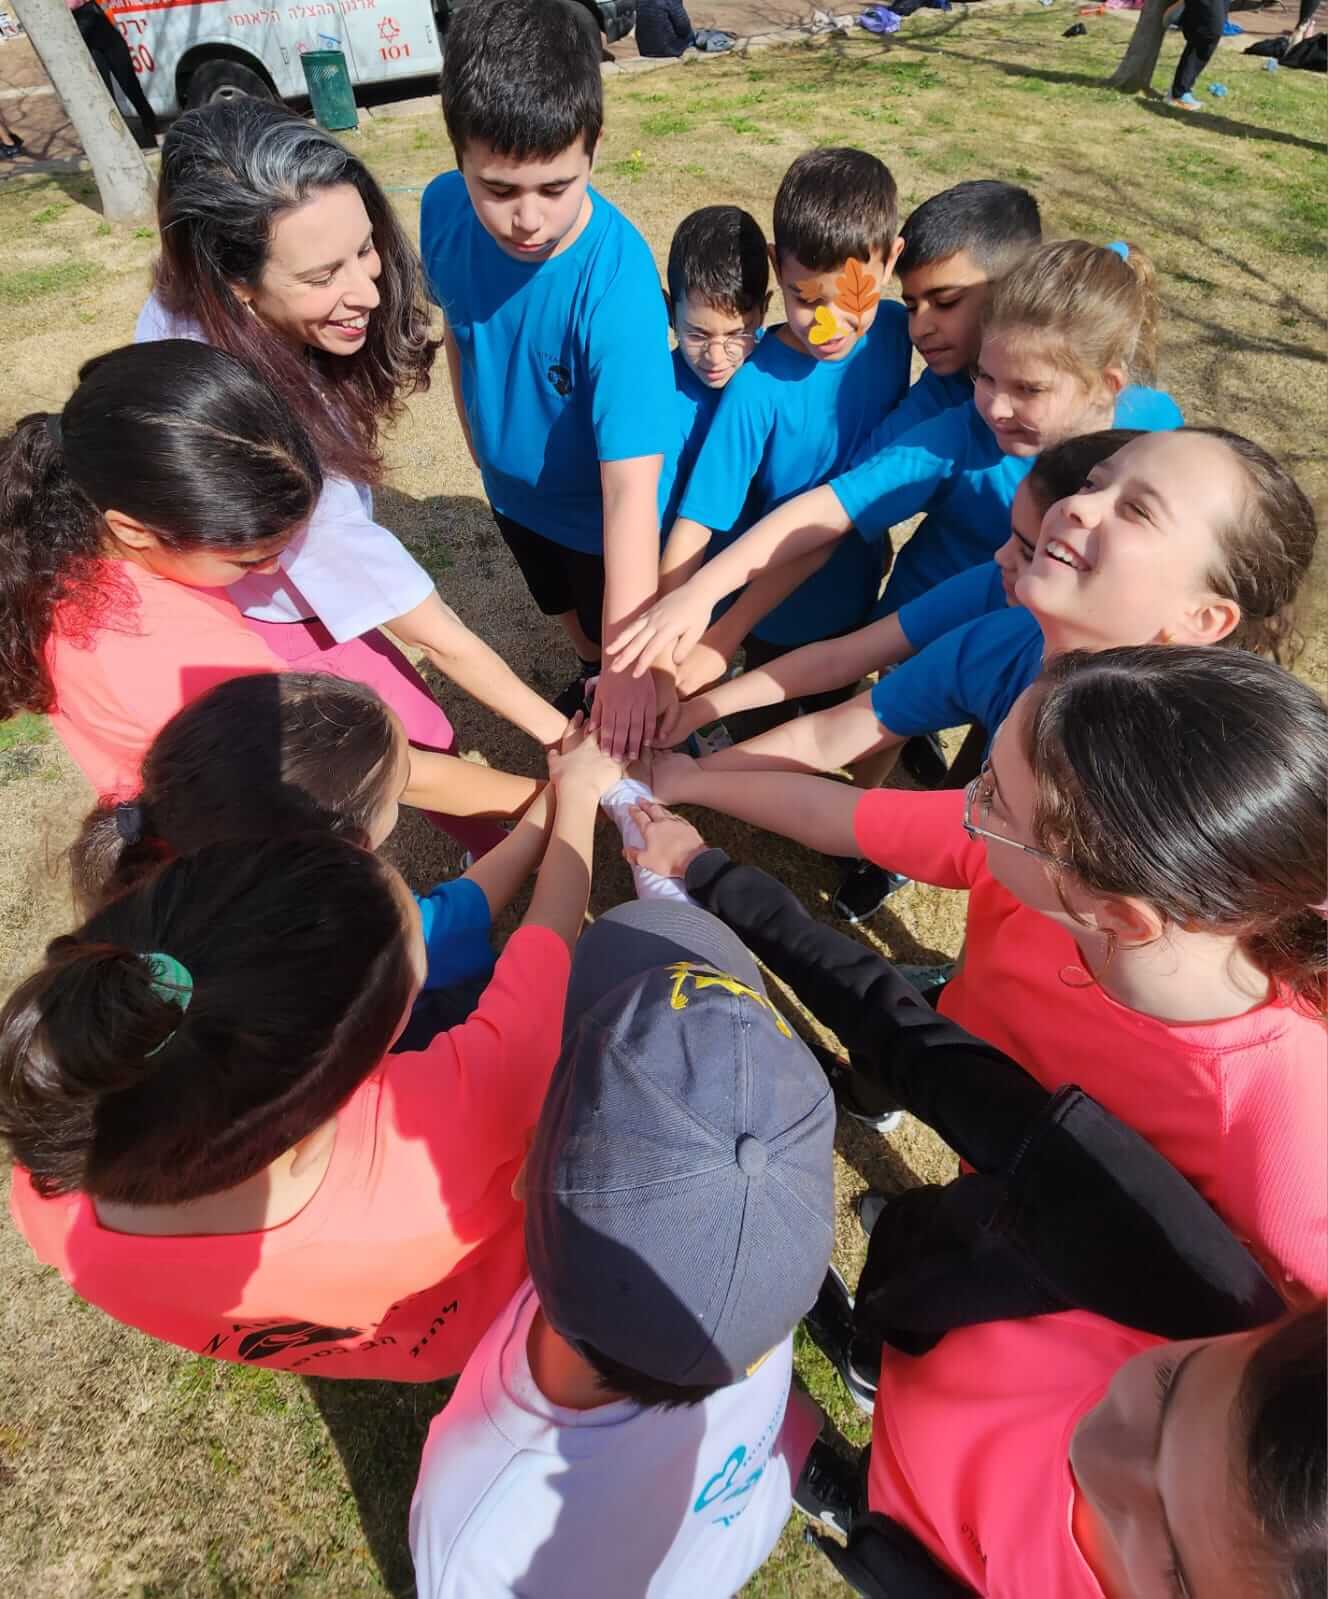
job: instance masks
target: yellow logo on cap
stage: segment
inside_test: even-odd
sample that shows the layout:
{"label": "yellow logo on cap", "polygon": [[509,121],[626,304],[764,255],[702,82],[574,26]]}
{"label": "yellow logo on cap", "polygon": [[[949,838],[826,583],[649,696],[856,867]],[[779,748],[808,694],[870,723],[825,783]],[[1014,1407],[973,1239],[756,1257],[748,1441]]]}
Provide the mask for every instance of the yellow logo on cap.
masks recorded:
{"label": "yellow logo on cap", "polygon": [[706,988],[717,987],[738,997],[748,999],[769,1013],[783,1037],[793,1038],[792,1031],[767,998],[729,974],[719,972],[715,969],[686,962],[679,962],[667,968],[673,979],[670,1007],[675,1010],[685,1009],[690,1002],[684,990],[687,980],[692,979],[698,992]]}

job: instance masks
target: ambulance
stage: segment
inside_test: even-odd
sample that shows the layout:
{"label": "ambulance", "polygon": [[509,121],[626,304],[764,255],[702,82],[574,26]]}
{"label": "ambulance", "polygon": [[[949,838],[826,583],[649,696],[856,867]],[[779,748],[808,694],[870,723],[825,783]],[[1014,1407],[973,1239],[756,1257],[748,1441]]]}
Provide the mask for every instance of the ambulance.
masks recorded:
{"label": "ambulance", "polygon": [[[105,0],[105,9],[128,42],[133,62],[152,108],[163,116],[241,95],[286,99],[308,98],[300,57],[308,50],[341,49],[353,83],[358,87],[438,74],[448,11],[457,0],[271,0]],[[635,21],[635,0],[582,0],[596,15],[609,41],[625,36]]]}

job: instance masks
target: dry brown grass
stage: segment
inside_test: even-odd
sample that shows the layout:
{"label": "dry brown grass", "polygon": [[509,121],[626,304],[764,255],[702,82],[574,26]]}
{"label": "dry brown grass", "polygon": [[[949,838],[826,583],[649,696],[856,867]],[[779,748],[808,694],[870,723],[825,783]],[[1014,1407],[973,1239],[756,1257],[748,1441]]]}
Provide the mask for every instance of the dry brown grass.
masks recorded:
{"label": "dry brown grass", "polygon": [[[1266,74],[1225,47],[1212,72],[1232,86],[1224,116],[1185,119],[1102,91],[1094,81],[1121,50],[1124,32],[1106,18],[1084,40],[1061,44],[1066,11],[1038,12],[916,17],[888,49],[861,39],[736,60],[705,61],[612,83],[600,185],[641,226],[661,263],[675,223],[694,206],[723,198],[747,205],[767,224],[774,188],[789,159],[813,140],[873,147],[892,164],[906,207],[963,176],[1003,176],[1028,183],[1041,199],[1049,233],[1131,238],[1155,257],[1163,299],[1163,379],[1193,420],[1217,420],[1273,445],[1317,496],[1325,491],[1324,278],[1319,251],[1323,214],[1310,171],[1323,123],[1318,81],[1302,73]],[[361,1594],[409,1591],[403,1520],[421,1439],[439,1392],[311,1382],[213,1364],[152,1343],[81,1305],[1,1227],[0,1390],[0,1589],[32,1598]],[[146,286],[152,239],[102,231],[87,179],[7,184],[0,195],[6,250],[0,278],[4,355],[0,421],[62,402],[85,356],[128,339]],[[392,486],[379,497],[380,513],[436,572],[443,595],[531,681],[551,691],[564,681],[570,660],[534,610],[495,533],[442,384],[414,402],[392,445]],[[0,985],[15,978],[70,914],[58,860],[90,796],[50,739],[0,754]],[[885,1146],[852,1130],[840,1134],[840,1254],[851,1273],[860,1250],[848,1202],[861,1186],[937,1179],[953,1168],[947,1151],[913,1126]],[[356,139],[414,227],[417,187],[451,161],[437,114],[374,120]],[[962,933],[963,899],[911,886],[860,937],[902,960],[955,953]],[[495,765],[534,772],[537,752],[513,730],[449,689],[443,695],[465,748]],[[749,1591],[773,1599],[844,1591],[793,1529]],[[824,911],[836,868],[796,846],[761,837],[759,858],[816,909]],[[451,843],[422,825],[402,824],[389,852],[418,885],[455,868]],[[629,895],[631,882],[607,830],[598,846],[595,909]],[[1328,677],[1321,585],[1314,585],[1304,670],[1321,685]],[[756,851],[749,829],[706,817],[710,837],[747,859]],[[834,1395],[823,1362],[801,1349],[800,1368],[818,1394]],[[846,1407],[836,1417],[861,1439]]]}

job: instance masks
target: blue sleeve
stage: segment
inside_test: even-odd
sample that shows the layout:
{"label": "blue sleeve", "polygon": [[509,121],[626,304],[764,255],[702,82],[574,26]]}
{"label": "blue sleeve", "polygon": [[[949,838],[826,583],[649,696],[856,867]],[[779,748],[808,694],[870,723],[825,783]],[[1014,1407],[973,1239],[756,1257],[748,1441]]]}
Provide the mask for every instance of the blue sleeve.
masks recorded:
{"label": "blue sleeve", "polygon": [[420,207],[420,251],[429,296],[435,304],[443,305],[442,286],[435,263],[446,260],[450,252],[446,249],[446,237],[455,225],[458,189],[467,206],[469,200],[458,172],[440,174],[425,188]]}
{"label": "blue sleeve", "polygon": [[966,461],[970,435],[967,407],[953,407],[906,432],[897,442],[831,481],[830,486],[859,534],[870,542],[879,542],[893,525],[924,511],[962,469]]}
{"label": "blue sleeve", "polygon": [[1148,431],[1168,431],[1184,426],[1183,415],[1171,396],[1163,391],[1136,385],[1131,385],[1122,391],[1117,400],[1114,417],[1114,425],[1119,428],[1133,428]]}
{"label": "blue sleeve", "polygon": [[905,636],[916,653],[959,626],[1006,605],[1000,570],[993,561],[959,573],[935,586],[900,608],[898,619]]}
{"label": "blue sleeve", "polygon": [[594,306],[585,331],[587,363],[592,387],[591,414],[598,461],[606,462],[667,453],[675,433],[675,388],[669,344],[667,316],[657,270],[642,237],[623,220],[620,254]]}
{"label": "blue sleeve", "polygon": [[465,877],[439,884],[426,896],[416,896],[427,954],[428,969],[424,989],[435,989],[490,972],[493,968],[495,957],[489,941],[492,921],[487,898],[477,884]]}
{"label": "blue sleeve", "polygon": [[757,371],[739,371],[726,387],[698,453],[678,508],[678,514],[714,531],[727,531],[739,523],[751,485],[765,454],[772,423],[767,386],[760,382]]}
{"label": "blue sleeve", "polygon": [[872,691],[872,709],[883,726],[900,737],[938,731],[976,721],[993,734],[1015,699],[1040,672],[1043,638],[1036,622],[1028,612],[1019,607],[983,616],[940,637],[918,654],[881,677]]}
{"label": "blue sleeve", "polygon": [[864,461],[877,454],[913,428],[972,398],[971,385],[954,386],[952,380],[939,379],[927,370],[913,383],[902,401],[879,422],[858,454],[858,459]]}

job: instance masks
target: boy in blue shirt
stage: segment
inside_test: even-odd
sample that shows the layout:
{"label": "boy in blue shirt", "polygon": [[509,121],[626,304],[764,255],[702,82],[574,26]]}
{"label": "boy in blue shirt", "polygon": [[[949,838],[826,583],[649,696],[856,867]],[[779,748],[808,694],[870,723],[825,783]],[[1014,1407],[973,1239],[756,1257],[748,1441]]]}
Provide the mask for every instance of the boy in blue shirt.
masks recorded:
{"label": "boy in blue shirt", "polygon": [[[714,533],[728,542],[782,503],[838,472],[858,455],[879,420],[907,394],[911,356],[903,307],[881,303],[880,295],[898,252],[896,186],[886,166],[865,151],[827,148],[808,152],[792,163],[775,197],[772,260],[784,299],[787,321],[770,331],[726,389],[684,490],[661,568],[661,588],[667,592],[697,571]],[[853,629],[868,617],[880,586],[882,553],[864,542],[844,541],[828,559],[808,564],[806,578],[774,608],[760,590],[740,598],[722,624],[732,649],[742,642],[749,668],[775,658],[791,648]],[[768,714],[772,723],[796,709],[788,705]]]}
{"label": "boy in blue shirt", "polygon": [[[446,350],[457,408],[498,525],[541,612],[558,618],[581,658],[581,677],[554,702],[570,713],[584,696],[583,679],[599,669],[600,639],[640,613],[655,597],[659,548],[658,479],[671,434],[673,401],[664,313],[650,249],[625,217],[588,185],[604,117],[599,61],[566,9],[540,0],[467,0],[450,27],[442,80],[443,108],[459,169],[430,183],[421,207],[421,249],[430,286],[447,319]],[[617,756],[636,752],[655,723],[654,680],[608,668],[601,672],[593,714],[606,748]]]}
{"label": "boy in blue shirt", "polygon": [[758,223],[748,212],[730,204],[702,208],[688,215],[675,231],[668,260],[666,301],[677,344],[672,358],[676,392],[676,433],[661,474],[662,528],[673,526],[679,500],[726,386],[756,346],[770,297],[768,246]]}

